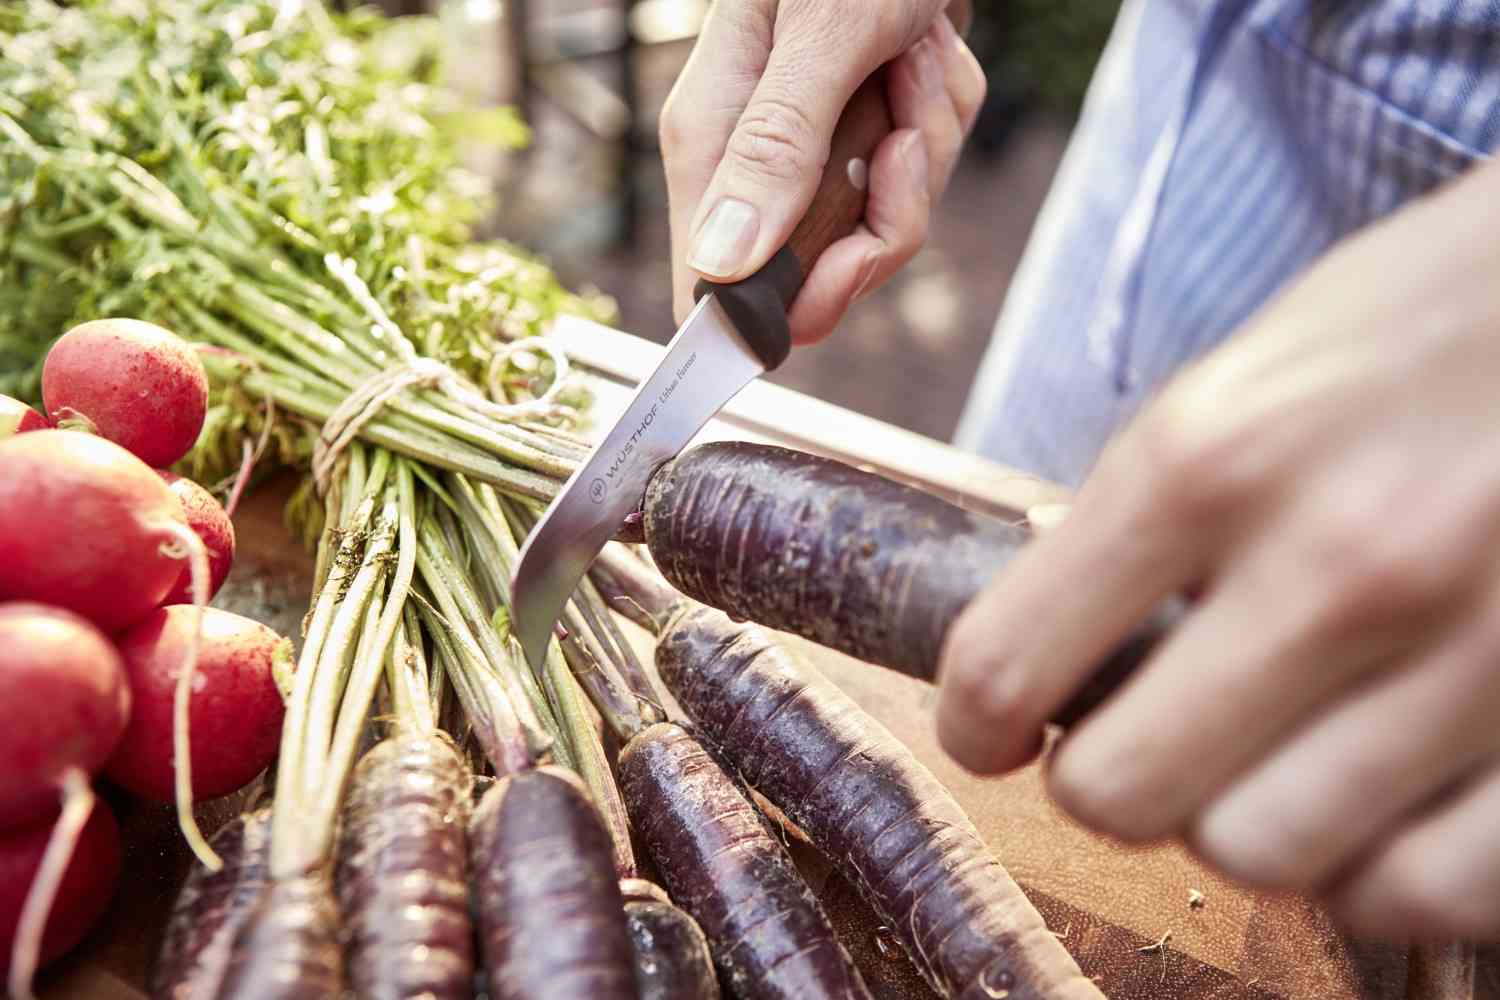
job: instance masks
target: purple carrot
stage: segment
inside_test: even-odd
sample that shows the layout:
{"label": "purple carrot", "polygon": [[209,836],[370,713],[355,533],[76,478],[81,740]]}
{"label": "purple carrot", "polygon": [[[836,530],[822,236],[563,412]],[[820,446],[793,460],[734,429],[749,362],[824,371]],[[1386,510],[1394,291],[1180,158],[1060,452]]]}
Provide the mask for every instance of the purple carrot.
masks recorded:
{"label": "purple carrot", "polygon": [[726,989],[741,1000],[816,1000],[820,998],[869,998],[869,992],[834,933],[824,912],[779,840],[730,775],[686,732],[674,724],[659,724],[642,731],[622,751],[619,762],[621,785],[632,820],[676,901],[698,922],[708,940]]}
{"label": "purple carrot", "polygon": [[[934,677],[945,635],[954,619],[1032,536],[1025,527],[964,510],[933,495],[834,461],[777,447],[725,441],[693,448],[662,468],[649,483],[643,506],[645,535],[652,556],[669,582],[686,594],[735,617],[793,633],[855,657],[925,679]],[[1097,669],[1096,681],[1056,720],[1067,724],[1089,711],[1140,663],[1181,610],[1171,601]]]}
{"label": "purple carrot", "polygon": [[479,932],[491,1000],[576,1000],[637,1000],[631,947],[609,837],[580,780],[569,771],[546,767],[502,778],[484,797],[473,816],[470,844]]}
{"label": "purple carrot", "polygon": [[677,700],[750,785],[776,804],[864,894],[884,923],[896,932],[916,966],[942,996],[975,1000],[1004,996],[1014,1000],[1100,1000],[1102,994],[1080,969],[994,855],[951,794],[898,740],[839,690],[754,625],[735,623],[717,611],[688,605],[663,627],[657,651],[658,672]]}
{"label": "purple carrot", "polygon": [[231,819],[211,839],[210,844],[224,865],[217,873],[195,863],[174,903],[150,982],[151,995],[162,1000],[215,1000],[219,995],[237,932],[269,884],[270,808],[263,808]]}
{"label": "purple carrot", "polygon": [[232,948],[229,966],[219,1000],[323,1000],[343,996],[345,989],[338,911],[328,873],[319,870],[274,881],[239,930]]}
{"label": "purple carrot", "polygon": [[641,1000],[719,1000],[720,992],[708,943],[700,927],[688,914],[674,905],[664,890],[652,883],[637,879],[624,879],[620,885],[635,962],[636,983]]}
{"label": "purple carrot", "polygon": [[368,751],[355,769],[344,806],[336,884],[345,924],[349,985],[362,1000],[398,1000],[409,997],[468,999],[472,994],[474,969],[473,933],[468,904],[467,833],[473,778],[446,734],[409,734],[390,737]]}

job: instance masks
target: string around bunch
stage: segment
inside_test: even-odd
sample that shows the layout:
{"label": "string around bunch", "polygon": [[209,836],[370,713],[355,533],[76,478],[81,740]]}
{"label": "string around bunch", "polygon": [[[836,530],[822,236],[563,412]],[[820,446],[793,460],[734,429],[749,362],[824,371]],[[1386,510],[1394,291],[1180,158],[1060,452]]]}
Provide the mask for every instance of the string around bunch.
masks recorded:
{"label": "string around bunch", "polygon": [[340,456],[368,422],[395,396],[413,386],[436,388],[452,371],[436,359],[420,359],[377,374],[353,390],[325,421],[314,448],[312,459],[312,471],[320,495],[326,495],[334,468]]}
{"label": "string around bunch", "polygon": [[402,393],[414,388],[439,391],[478,414],[497,421],[538,420],[557,416],[568,409],[558,402],[571,368],[565,353],[549,338],[537,336],[503,343],[491,359],[485,376],[494,395],[504,398],[501,374],[517,353],[540,353],[551,359],[555,369],[550,386],[538,398],[518,403],[497,402],[447,364],[439,360],[418,355],[410,341],[381,306],[359,275],[353,262],[328,253],[324,263],[366,313],[401,359],[401,363],[378,373],[354,389],[324,422],[312,456],[312,471],[320,495],[326,495],[338,458],[385,406]]}

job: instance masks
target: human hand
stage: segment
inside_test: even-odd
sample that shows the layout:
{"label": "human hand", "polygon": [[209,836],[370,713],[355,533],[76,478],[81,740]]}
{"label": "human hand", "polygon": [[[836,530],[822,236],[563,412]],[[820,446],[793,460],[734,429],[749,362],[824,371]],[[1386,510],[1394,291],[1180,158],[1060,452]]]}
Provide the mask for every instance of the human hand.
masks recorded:
{"label": "human hand", "polygon": [[1169,594],[1194,592],[1197,604],[1125,688],[1066,735],[1049,763],[1049,789],[1063,808],[1096,829],[1133,842],[1179,835],[1210,862],[1246,883],[1320,893],[1355,930],[1384,935],[1500,935],[1500,375],[1500,168],[1491,164],[1338,246],[1215,353],[1180,374],[1108,448],[1063,523],[1039,535],[952,628],[940,673],[939,734],[950,754],[975,772],[994,773],[1021,765],[1041,746],[1044,721],[1087,679],[1091,669]]}
{"label": "human hand", "polygon": [[854,92],[877,68],[894,59],[887,79],[887,95],[895,130],[877,149],[869,166],[869,190],[864,222],[856,233],[834,244],[818,259],[789,316],[794,342],[807,343],[828,335],[853,301],[882,284],[917,253],[926,238],[931,204],[943,191],[985,94],[984,73],[943,12],[949,0],[723,0],[713,6],[697,45],[662,112],[660,132],[669,196],[676,314],[680,322],[692,307],[692,289],[700,276],[716,282],[738,281],[756,272],[786,241],[814,199],[838,120]]}

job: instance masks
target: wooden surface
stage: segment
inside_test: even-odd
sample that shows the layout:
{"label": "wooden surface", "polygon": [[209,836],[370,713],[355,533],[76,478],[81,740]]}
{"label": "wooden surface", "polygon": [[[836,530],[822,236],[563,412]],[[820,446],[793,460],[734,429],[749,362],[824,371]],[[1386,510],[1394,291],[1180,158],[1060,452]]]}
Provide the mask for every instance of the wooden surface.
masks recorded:
{"label": "wooden surface", "polygon": [[[943,756],[932,733],[932,689],[920,682],[788,638],[816,665],[897,735],[946,783],[1085,969],[1113,1000],[1462,1000],[1445,994],[1425,995],[1423,983],[1441,979],[1440,953],[1424,952],[1408,995],[1408,956],[1404,948],[1348,940],[1314,906],[1297,898],[1254,894],[1227,883],[1172,845],[1130,850],[1094,837],[1065,818],[1045,798],[1039,765],[1001,780],[980,781]],[[785,442],[880,469],[977,507],[1004,512],[1057,495],[1051,488],[937,445],[769,386],[755,385],[704,437],[745,437]],[[190,862],[168,809],[114,800],[128,836],[123,884],[103,924],[82,947],[48,971],[42,994],[49,998],[140,998],[170,900]],[[309,599],[311,560],[290,539],[281,522],[284,483],[253,493],[237,517],[240,559],[219,603],[296,636]],[[881,1000],[930,997],[904,957],[847,884],[806,846],[793,844],[801,864],[833,915],[841,934]],[[602,351],[618,369],[651,362],[653,347],[629,338]],[[632,372],[617,372],[600,384],[600,408],[623,406]],[[1494,961],[1480,955],[1476,997],[1500,1000]],[[219,802],[200,810],[208,826],[227,817],[238,804]],[[600,351],[597,332],[574,328]],[[638,631],[633,634],[646,650],[649,641]]]}

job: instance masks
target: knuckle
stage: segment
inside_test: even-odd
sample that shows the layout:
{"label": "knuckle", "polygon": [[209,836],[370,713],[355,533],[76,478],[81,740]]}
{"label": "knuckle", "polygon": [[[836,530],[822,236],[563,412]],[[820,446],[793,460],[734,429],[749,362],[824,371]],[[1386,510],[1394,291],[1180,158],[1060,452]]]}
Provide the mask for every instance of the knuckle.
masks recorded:
{"label": "knuckle", "polygon": [[1493,848],[1487,844],[1483,850],[1465,849],[1464,836],[1452,825],[1422,828],[1402,838],[1370,876],[1383,883],[1382,903],[1388,902],[1407,930],[1431,931],[1451,936],[1488,937],[1500,930],[1500,868]]}
{"label": "knuckle", "polygon": [[1288,856],[1268,844],[1283,845],[1287,842],[1267,835],[1268,847],[1252,843],[1245,837],[1222,837],[1212,840],[1202,839],[1198,840],[1200,852],[1212,865],[1244,885],[1265,889],[1294,888],[1302,882],[1300,874],[1291,869]]}
{"label": "knuckle", "polygon": [[795,25],[798,35],[829,40],[842,39],[843,50],[864,56],[877,63],[895,54],[906,31],[915,23],[920,5],[904,2],[870,4],[868,0],[782,0],[778,13],[781,25]]}
{"label": "knuckle", "polygon": [[1170,837],[1186,837],[1193,829],[1193,823],[1211,799],[1214,787],[1199,774],[1185,773],[1180,763],[1189,748],[1159,734],[1136,730],[1111,733],[1101,727],[1090,728],[1088,721],[1065,737],[1050,761],[1046,777],[1050,793],[1061,808],[1088,826],[1127,843],[1151,843]]}
{"label": "knuckle", "polygon": [[727,155],[754,178],[771,183],[793,182],[821,172],[824,163],[815,161],[816,130],[811,120],[794,100],[780,97],[758,99],[744,114],[728,145]]}
{"label": "knuckle", "polygon": [[882,4],[876,19],[876,37],[885,42],[890,51],[882,56],[891,55],[912,45],[927,31],[932,20],[923,4],[906,2]]}
{"label": "knuckle", "polygon": [[1481,904],[1465,903],[1470,894],[1468,886],[1450,876],[1451,866],[1435,858],[1415,859],[1404,856],[1379,874],[1385,884],[1379,893],[1383,907],[1388,909],[1396,924],[1409,930],[1418,928],[1443,933],[1455,931],[1459,922],[1475,919],[1476,911],[1486,908]]}
{"label": "knuckle", "polygon": [[1401,546],[1375,544],[1370,554],[1355,564],[1355,595],[1362,603],[1379,612],[1422,611],[1441,603],[1447,591],[1447,582],[1444,574],[1421,552]]}
{"label": "knuckle", "polygon": [[1140,771],[1122,758],[1111,767],[1099,767],[1096,755],[1079,753],[1076,742],[1068,741],[1061,746],[1049,766],[1046,779],[1049,793],[1058,806],[1087,827],[1129,842],[1143,842],[1160,835],[1160,818],[1154,806],[1155,797],[1142,791],[1148,786]]}
{"label": "knuckle", "polygon": [[1165,516],[1193,520],[1216,517],[1246,494],[1248,484],[1234,474],[1236,453],[1240,443],[1238,434],[1204,426],[1199,422],[1187,419],[1175,408],[1162,408],[1145,417],[1135,429],[1134,439],[1138,453],[1139,467],[1153,487],[1155,509]]}
{"label": "knuckle", "polygon": [[956,623],[945,642],[939,674],[940,689],[939,736],[946,752],[966,768],[980,774],[995,773],[1017,763],[1025,756],[1024,735],[1039,729],[1031,691],[1015,670],[1009,669],[1008,656],[996,637],[981,620],[970,615]]}
{"label": "knuckle", "polygon": [[921,251],[927,242],[930,232],[930,222],[926,219],[920,219],[901,226],[886,240],[887,248],[885,255],[888,268],[893,272],[911,262]]}
{"label": "knuckle", "polygon": [[664,158],[671,159],[682,150],[685,137],[685,130],[680,120],[665,109],[658,122],[658,139]]}
{"label": "knuckle", "polygon": [[1016,727],[1024,724],[1030,716],[1030,704],[1029,693],[1024,686],[1009,680],[1003,670],[994,670],[985,675],[973,672],[968,680],[955,686],[955,694],[964,699],[976,715],[996,726]]}
{"label": "knuckle", "polygon": [[1397,623],[1424,616],[1444,606],[1453,595],[1456,584],[1445,562],[1432,558],[1429,550],[1407,534],[1392,531],[1393,521],[1370,517],[1346,519],[1340,527],[1325,528],[1318,539],[1308,541],[1316,553],[1315,573],[1327,582],[1322,616],[1325,626],[1335,631],[1382,623]]}
{"label": "knuckle", "polygon": [[691,133],[691,129],[684,112],[679,90],[673,88],[661,110],[658,121],[658,139],[664,157],[671,158],[685,148]]}
{"label": "knuckle", "polygon": [[1240,818],[1244,811],[1242,800],[1237,802],[1232,793],[1230,798],[1221,801],[1207,811],[1194,822],[1190,834],[1191,846],[1195,852],[1231,877],[1250,885],[1261,886],[1275,883],[1279,873],[1274,867],[1278,854],[1279,830],[1266,830],[1263,836],[1258,832],[1249,836]]}
{"label": "knuckle", "polygon": [[974,603],[957,617],[944,638],[940,655],[940,680],[945,684],[951,682],[966,685],[976,683],[975,677],[983,678],[986,664],[1005,660],[1005,655],[998,636],[994,635],[983,620],[981,607],[985,595],[981,593]]}
{"label": "knuckle", "polygon": [[1375,862],[1335,889],[1335,901],[1346,918],[1359,927],[1375,933],[1432,935],[1483,938],[1500,931],[1500,873],[1493,853],[1462,849],[1452,838],[1453,830],[1428,827],[1402,834]]}
{"label": "knuckle", "polygon": [[943,682],[951,699],[965,708],[965,714],[995,726],[1010,724],[1022,719],[1026,703],[1025,693],[1019,685],[1007,681],[1008,672],[1001,665],[992,640],[988,643],[970,638],[956,626],[945,660],[946,669]]}
{"label": "knuckle", "polygon": [[964,70],[959,76],[953,96],[956,109],[966,128],[972,126],[988,94],[988,83],[987,78],[977,61],[969,54],[964,62]]}
{"label": "knuckle", "polygon": [[1249,813],[1243,802],[1230,806],[1235,812],[1224,813],[1222,805],[1213,808],[1197,822],[1192,836],[1196,847],[1207,860],[1240,882],[1261,888],[1304,890],[1317,885],[1331,863],[1328,846],[1330,836],[1341,823],[1304,802],[1281,803],[1275,809],[1255,809],[1253,822],[1244,822]]}
{"label": "knuckle", "polygon": [[1222,872],[1245,885],[1263,888],[1280,885],[1283,875],[1281,860],[1272,844],[1282,843],[1269,833],[1264,837],[1265,845],[1260,842],[1262,838],[1245,836],[1242,830],[1227,830],[1210,821],[1199,825],[1192,833],[1192,846],[1196,853]]}

